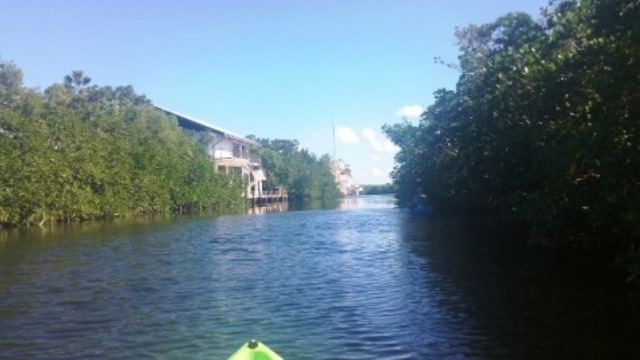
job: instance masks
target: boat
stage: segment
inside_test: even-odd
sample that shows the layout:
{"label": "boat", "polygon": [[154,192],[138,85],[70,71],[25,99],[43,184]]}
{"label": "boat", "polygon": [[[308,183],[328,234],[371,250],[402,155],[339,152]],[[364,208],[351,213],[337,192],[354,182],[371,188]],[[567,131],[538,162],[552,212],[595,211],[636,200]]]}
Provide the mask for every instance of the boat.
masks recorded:
{"label": "boat", "polygon": [[284,360],[278,354],[263,343],[259,341],[255,340],[250,340],[250,341],[241,346],[235,353],[230,356],[228,360]]}

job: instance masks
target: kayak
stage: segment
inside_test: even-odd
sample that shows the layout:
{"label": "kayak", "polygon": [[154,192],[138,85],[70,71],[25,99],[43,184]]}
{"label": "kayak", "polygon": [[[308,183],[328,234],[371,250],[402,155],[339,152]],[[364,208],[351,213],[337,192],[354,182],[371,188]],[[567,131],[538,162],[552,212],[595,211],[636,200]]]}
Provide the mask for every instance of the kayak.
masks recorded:
{"label": "kayak", "polygon": [[251,340],[240,347],[234,354],[230,356],[228,360],[284,360],[278,354],[268,347],[263,343],[255,340]]}

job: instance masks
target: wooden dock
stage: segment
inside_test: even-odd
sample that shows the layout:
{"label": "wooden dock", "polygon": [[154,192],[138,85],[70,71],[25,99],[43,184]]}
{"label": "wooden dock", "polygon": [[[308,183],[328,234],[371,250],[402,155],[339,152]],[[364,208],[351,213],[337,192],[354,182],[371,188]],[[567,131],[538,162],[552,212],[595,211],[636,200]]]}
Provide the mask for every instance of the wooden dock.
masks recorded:
{"label": "wooden dock", "polygon": [[288,195],[286,191],[282,190],[277,190],[273,191],[266,191],[258,192],[254,191],[250,194],[253,204],[262,204],[282,202],[288,202]]}

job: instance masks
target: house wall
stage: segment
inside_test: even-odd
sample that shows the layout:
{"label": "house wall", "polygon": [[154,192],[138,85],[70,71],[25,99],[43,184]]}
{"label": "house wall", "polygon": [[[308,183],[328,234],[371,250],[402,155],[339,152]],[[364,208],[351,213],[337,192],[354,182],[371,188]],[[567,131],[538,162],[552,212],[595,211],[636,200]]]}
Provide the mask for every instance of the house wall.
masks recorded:
{"label": "house wall", "polygon": [[255,142],[237,135],[232,134],[216,128],[200,120],[165,109],[157,107],[160,110],[177,117],[179,125],[187,129],[207,134],[208,136],[199,138],[208,142],[207,148],[207,152],[211,159],[215,170],[244,180],[247,185],[245,192],[246,197],[250,194],[254,197],[262,197],[262,182],[266,179],[265,174],[261,166],[261,160],[258,155],[249,153],[251,148],[260,145]]}
{"label": "house wall", "polygon": [[244,144],[237,143],[230,139],[217,139],[213,143],[209,145],[208,151],[210,156],[214,159],[227,159],[231,158],[244,159],[248,159],[251,157],[249,151],[249,146]]}
{"label": "house wall", "polygon": [[231,158],[234,157],[234,150],[235,143],[228,139],[224,139],[213,143],[209,145],[209,154],[212,158],[217,159]]}

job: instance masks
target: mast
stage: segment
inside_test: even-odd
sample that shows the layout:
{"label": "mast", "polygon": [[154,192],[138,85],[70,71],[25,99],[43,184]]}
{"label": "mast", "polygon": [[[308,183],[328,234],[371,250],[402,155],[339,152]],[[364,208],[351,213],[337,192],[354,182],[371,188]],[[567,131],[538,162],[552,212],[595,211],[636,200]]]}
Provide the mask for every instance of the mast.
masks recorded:
{"label": "mast", "polygon": [[337,161],[336,156],[336,151],[335,134],[335,123],[333,123],[333,159],[335,163]]}

